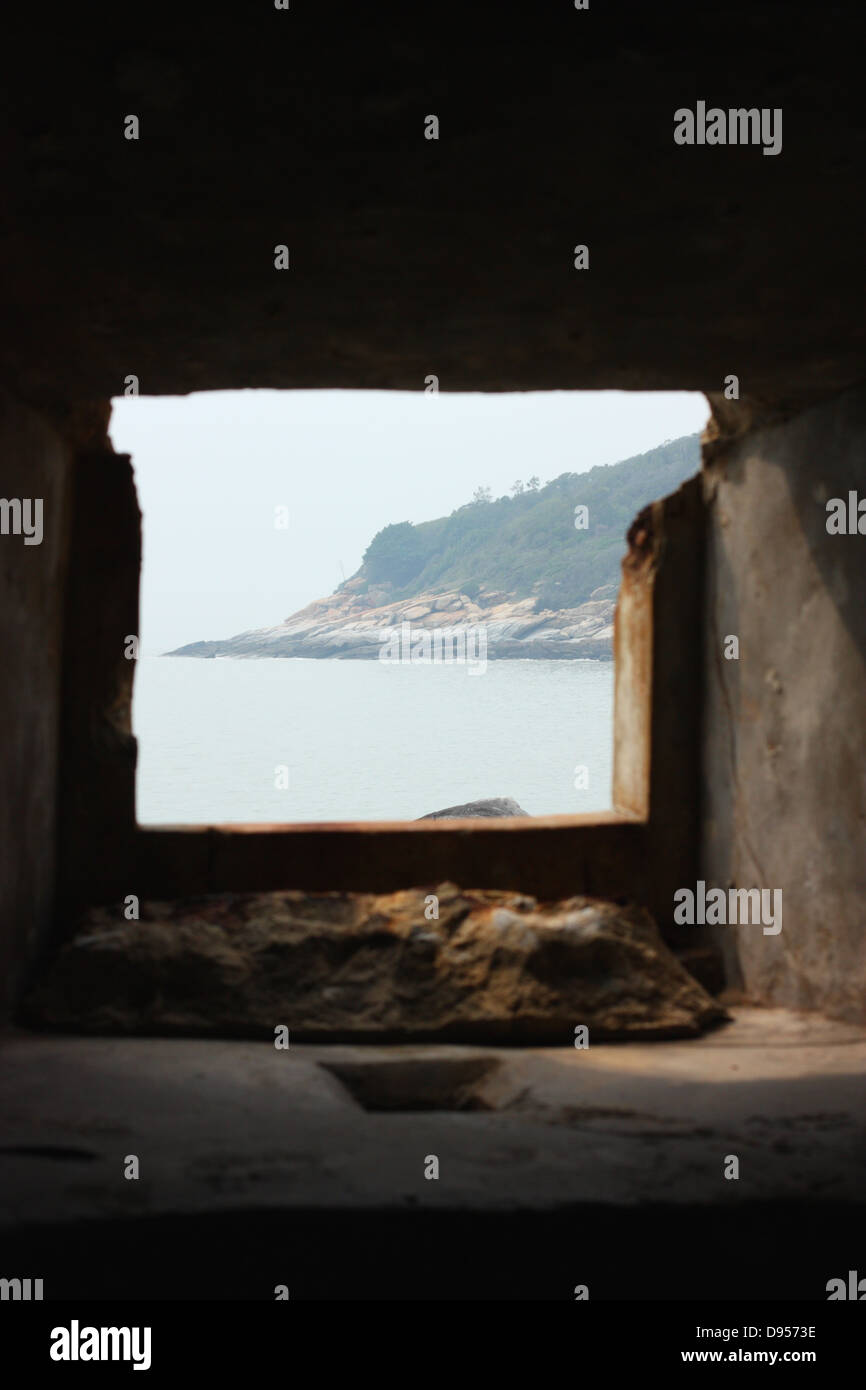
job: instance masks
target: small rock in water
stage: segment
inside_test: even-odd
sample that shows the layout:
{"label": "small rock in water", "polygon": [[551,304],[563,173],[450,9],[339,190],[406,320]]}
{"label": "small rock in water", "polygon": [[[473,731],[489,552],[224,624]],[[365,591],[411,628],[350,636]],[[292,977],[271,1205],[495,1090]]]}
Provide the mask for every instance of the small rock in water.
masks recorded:
{"label": "small rock in water", "polygon": [[447,808],[422,816],[417,819],[455,819],[475,817],[493,818],[498,817],[526,817],[530,815],[514,799],[505,797],[474,801],[460,805]]}

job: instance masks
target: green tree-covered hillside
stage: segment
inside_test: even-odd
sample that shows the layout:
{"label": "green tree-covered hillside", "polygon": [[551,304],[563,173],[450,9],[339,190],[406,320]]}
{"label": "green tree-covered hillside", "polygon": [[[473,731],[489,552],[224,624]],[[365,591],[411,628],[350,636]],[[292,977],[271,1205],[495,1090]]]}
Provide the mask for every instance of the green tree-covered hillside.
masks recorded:
{"label": "green tree-covered hillside", "polygon": [[[637,512],[649,502],[673,491],[701,466],[698,434],[669,441],[645,453],[616,464],[596,467],[582,474],[566,473],[542,486],[534,476],[528,484],[516,483],[510,496],[492,500],[485,488],[478,488],[472,501],[445,517],[415,525],[406,521],[385,527],[372,540],[357,576],[375,587],[386,586],[394,599],[457,589],[475,598],[482,585],[489,590],[500,590],[516,598],[538,596],[545,608],[569,608],[585,601],[593,590],[605,584],[618,585],[627,529]],[[575,529],[575,507],[588,507],[588,529]]]}

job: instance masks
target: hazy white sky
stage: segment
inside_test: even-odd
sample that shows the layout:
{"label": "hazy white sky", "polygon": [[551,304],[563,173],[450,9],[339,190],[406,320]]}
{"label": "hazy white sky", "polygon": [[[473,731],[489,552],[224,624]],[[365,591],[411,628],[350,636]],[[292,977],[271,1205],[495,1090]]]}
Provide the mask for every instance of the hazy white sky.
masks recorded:
{"label": "hazy white sky", "polygon": [[[115,399],[110,436],[117,451],[132,454],[144,530],[141,624],[142,652],[152,655],[194,640],[224,638],[248,628],[272,625],[332,589],[356,570],[371,539],[386,523],[434,519],[467,502],[478,485],[490,486],[494,498],[508,492],[513,481],[537,474],[543,483],[566,471],[577,472],[639,454],[666,440],[702,429],[709,415],[705,397],[691,393],[556,392],[508,394],[330,391],[236,391],[166,398],[143,397]],[[289,509],[288,530],[274,526],[277,507]]]}

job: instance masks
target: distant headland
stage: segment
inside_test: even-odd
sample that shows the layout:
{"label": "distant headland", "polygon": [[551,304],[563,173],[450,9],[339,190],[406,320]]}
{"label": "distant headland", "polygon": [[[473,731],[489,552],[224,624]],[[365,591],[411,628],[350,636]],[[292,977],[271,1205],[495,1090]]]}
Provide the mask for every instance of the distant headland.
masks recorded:
{"label": "distant headland", "polygon": [[251,630],[227,638],[194,642],[167,654],[171,656],[378,659],[394,633],[453,635],[483,631],[487,658],[612,658],[613,617],[627,530],[636,513],[649,501],[673,491],[701,466],[698,434],[672,440],[631,459],[579,473],[567,473],[542,485],[536,476],[513,484],[511,495],[493,499],[487,489],[478,488],[471,501],[445,517],[415,525],[406,521],[384,527],[371,541],[359,570],[330,596],[315,601],[275,626]]}

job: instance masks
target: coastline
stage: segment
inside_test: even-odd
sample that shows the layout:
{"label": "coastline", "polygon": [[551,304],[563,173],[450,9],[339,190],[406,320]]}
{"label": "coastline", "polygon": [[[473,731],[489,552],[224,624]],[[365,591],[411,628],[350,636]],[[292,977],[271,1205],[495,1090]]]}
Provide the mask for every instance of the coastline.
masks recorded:
{"label": "coastline", "polygon": [[485,593],[476,600],[456,591],[418,595],[409,599],[381,602],[382,592],[359,591],[358,581],[351,581],[335,594],[311,604],[275,626],[249,630],[230,637],[187,644],[163,655],[205,658],[226,657],[254,657],[359,660],[386,659],[385,644],[415,642],[420,650],[419,661],[429,659],[422,654],[437,646],[451,651],[462,642],[483,642],[486,660],[519,659],[577,659],[612,660],[615,593],[610,585],[594,591],[583,605],[558,611],[538,607],[537,598],[516,599],[501,593]]}

